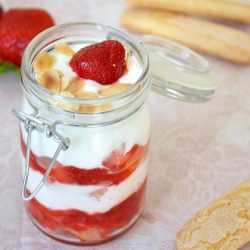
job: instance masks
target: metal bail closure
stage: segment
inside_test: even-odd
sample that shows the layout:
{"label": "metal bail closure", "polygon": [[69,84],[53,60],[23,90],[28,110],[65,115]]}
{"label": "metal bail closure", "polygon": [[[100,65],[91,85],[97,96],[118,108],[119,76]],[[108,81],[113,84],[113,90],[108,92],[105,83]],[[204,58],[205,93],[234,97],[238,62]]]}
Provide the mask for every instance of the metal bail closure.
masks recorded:
{"label": "metal bail closure", "polygon": [[209,100],[214,96],[215,92],[219,85],[219,82],[212,71],[209,63],[202,57],[191,49],[169,40],[149,35],[140,36],[140,39],[147,50],[149,56],[151,79],[152,77],[152,90],[160,94],[184,101],[193,102],[204,102]]}
{"label": "metal bail closure", "polygon": [[[35,110],[33,114],[29,115],[21,111],[17,111],[13,110],[13,112],[20,120],[20,121],[24,123],[25,128],[27,132],[27,146],[25,164],[25,169],[22,188],[22,199],[25,201],[29,201],[34,198],[41,189],[47,180],[52,169],[59,154],[61,150],[65,151],[68,149],[70,142],[68,138],[65,138],[56,131],[56,122],[52,123],[42,118],[37,117],[38,111],[39,110]],[[58,146],[50,163],[42,179],[37,186],[30,195],[26,196],[26,192],[29,175],[30,152],[31,150],[31,142],[32,132],[35,130],[39,132],[45,133],[48,138],[53,138],[57,143],[58,141]]]}

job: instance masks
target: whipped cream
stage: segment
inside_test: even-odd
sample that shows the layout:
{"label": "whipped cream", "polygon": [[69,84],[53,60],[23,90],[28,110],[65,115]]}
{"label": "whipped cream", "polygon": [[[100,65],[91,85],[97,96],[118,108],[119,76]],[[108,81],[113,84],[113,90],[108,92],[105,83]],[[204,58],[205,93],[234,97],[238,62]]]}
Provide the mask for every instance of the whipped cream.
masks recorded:
{"label": "whipped cream", "polygon": [[[68,209],[76,209],[85,212],[89,214],[100,213],[104,213],[108,211],[112,208],[128,198],[132,194],[138,190],[141,185],[144,181],[146,177],[147,171],[147,160],[144,160],[131,175],[118,185],[107,186],[95,185],[72,185],[57,183],[46,183],[38,193],[36,196],[36,198],[40,203],[48,208],[53,209],[65,210]],[[30,168],[30,174],[27,186],[28,190],[32,192],[41,180],[43,175],[36,171]],[[104,188],[107,188],[105,192],[98,198],[90,194]]]}

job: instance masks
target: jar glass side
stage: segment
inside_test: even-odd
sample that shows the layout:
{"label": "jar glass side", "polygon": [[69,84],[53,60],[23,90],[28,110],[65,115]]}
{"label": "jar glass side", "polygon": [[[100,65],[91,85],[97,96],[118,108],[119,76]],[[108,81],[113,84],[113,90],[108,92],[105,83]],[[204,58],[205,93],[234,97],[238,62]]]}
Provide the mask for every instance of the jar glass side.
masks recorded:
{"label": "jar glass side", "polygon": [[[51,236],[71,243],[94,244],[110,239],[123,232],[134,223],[142,212],[145,196],[147,173],[148,148],[150,133],[150,119],[148,103],[146,101],[134,114],[119,122],[102,127],[74,127],[67,125],[60,125],[59,131],[71,139],[73,143],[69,149],[61,153],[52,170],[47,182],[34,199],[26,203],[26,208],[33,222],[43,231]],[[36,185],[41,179],[51,159],[57,143],[50,140],[43,134],[34,131],[31,146],[30,176],[27,188],[27,193],[34,189]],[[23,156],[27,150],[25,142],[27,133],[21,125],[21,136]]]}
{"label": "jar glass side", "polygon": [[[140,215],[143,208],[147,175],[148,148],[150,133],[150,117],[147,97],[150,86],[147,56],[141,45],[133,42],[124,34],[109,27],[95,24],[73,24],[53,28],[39,35],[28,47],[25,53],[22,68],[22,81],[24,96],[22,109],[25,114],[34,114],[29,121],[37,121],[43,128],[33,129],[30,143],[29,174],[27,185],[26,195],[30,195],[41,180],[53,159],[58,145],[58,140],[52,136],[54,132],[69,140],[69,145],[66,151],[61,151],[56,160],[46,182],[34,198],[25,203],[26,209],[31,219],[36,226],[51,237],[70,243],[85,244],[96,244],[110,239],[122,233],[134,223]],[[116,38],[126,45],[133,54],[137,56],[142,68],[141,74],[138,80],[130,90],[116,96],[91,100],[63,97],[49,92],[36,83],[32,74],[32,66],[35,56],[41,51],[66,38],[71,40],[75,37],[82,38],[85,31],[85,38],[96,35],[95,30],[99,34],[99,39]],[[111,109],[91,113],[85,112],[81,113],[70,111],[56,105],[59,101],[71,105],[102,105],[106,103],[111,103]],[[23,160],[27,161],[26,157],[28,149],[27,144],[28,137],[27,127],[31,125],[24,119],[21,125],[21,141]]]}

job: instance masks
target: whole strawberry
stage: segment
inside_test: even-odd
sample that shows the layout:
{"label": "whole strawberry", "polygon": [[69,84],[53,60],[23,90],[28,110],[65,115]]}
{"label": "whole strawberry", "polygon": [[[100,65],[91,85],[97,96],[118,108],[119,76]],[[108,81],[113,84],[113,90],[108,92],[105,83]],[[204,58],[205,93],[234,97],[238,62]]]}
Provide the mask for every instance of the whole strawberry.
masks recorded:
{"label": "whole strawberry", "polygon": [[78,51],[72,58],[70,62],[70,65],[72,68],[80,77],[96,81],[101,84],[110,84],[115,82],[124,74],[126,67],[125,54],[125,50],[123,46],[120,42],[113,40],[108,40],[102,42],[85,47]]}
{"label": "whole strawberry", "polygon": [[6,12],[1,11],[2,8],[0,6],[0,57],[2,62],[11,62],[17,66],[21,66],[21,59],[24,51],[29,42],[38,34],[49,27],[54,25],[54,22],[52,18],[46,11],[39,9],[12,9]]}

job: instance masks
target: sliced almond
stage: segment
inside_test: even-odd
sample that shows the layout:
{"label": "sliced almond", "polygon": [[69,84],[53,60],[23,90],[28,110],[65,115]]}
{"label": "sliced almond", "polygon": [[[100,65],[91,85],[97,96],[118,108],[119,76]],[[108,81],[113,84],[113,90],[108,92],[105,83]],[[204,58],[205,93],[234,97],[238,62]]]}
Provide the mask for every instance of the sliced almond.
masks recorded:
{"label": "sliced almond", "polygon": [[78,112],[79,110],[79,105],[68,104],[62,103],[58,103],[57,106],[65,110],[72,112]]}
{"label": "sliced almond", "polygon": [[[111,104],[107,103],[99,105],[81,105],[79,109],[80,112],[87,113],[92,113],[101,112],[111,108]],[[88,92],[82,92],[80,96],[77,97],[79,97],[89,99],[98,98],[98,95],[94,93]]]}
{"label": "sliced almond", "polygon": [[59,75],[61,87],[60,91],[62,91],[66,89],[68,87],[69,83],[68,79],[65,77],[62,71],[55,69],[58,73]]}
{"label": "sliced almond", "polygon": [[60,91],[60,95],[67,97],[72,97],[73,99],[74,95],[71,93],[66,91],[62,91],[61,93]]}
{"label": "sliced almond", "polygon": [[79,111],[85,113],[93,113],[102,112],[110,109],[113,106],[109,103],[104,103],[106,104],[96,105],[81,105]]}
{"label": "sliced almond", "polygon": [[131,62],[131,53],[127,52],[126,57],[126,63],[127,69],[128,69]]}
{"label": "sliced almond", "polygon": [[[79,110],[80,112],[89,113],[93,113],[98,111],[98,109],[106,108],[106,104],[101,104],[103,105],[81,105]],[[98,98],[98,95],[94,93],[90,92],[82,92],[76,97],[88,99]]]}
{"label": "sliced almond", "polygon": [[85,92],[81,91],[83,92],[77,92],[75,96],[79,98],[83,98],[88,99],[98,98],[98,95],[94,93],[90,92],[83,91]]}
{"label": "sliced almond", "polygon": [[[103,104],[101,105],[81,105],[79,111],[85,113],[93,113],[98,111],[98,107],[99,109],[104,107]],[[82,92],[78,95],[77,96],[78,98],[91,99],[98,98],[98,95],[94,93],[90,92]]]}
{"label": "sliced almond", "polygon": [[[66,110],[70,111],[75,112],[79,110],[79,105],[75,104],[71,104],[60,102],[61,103],[57,103],[57,106]],[[62,91],[61,93],[60,91],[60,95],[67,97],[72,97],[73,99],[74,95],[71,93],[66,91]]]}
{"label": "sliced almond", "polygon": [[57,69],[55,69],[58,73],[60,78],[64,76],[63,72]]}
{"label": "sliced almond", "polygon": [[61,91],[65,90],[68,86],[69,84],[69,82],[67,78],[63,76],[64,77],[60,77]]}
{"label": "sliced almond", "polygon": [[129,89],[130,87],[131,89],[132,84],[124,84],[126,83],[122,84],[116,83],[109,87],[101,90],[98,93],[99,95],[104,96],[112,96],[120,93]]}
{"label": "sliced almond", "polygon": [[37,79],[37,82],[41,83],[41,81],[42,71],[40,74],[36,73],[35,76],[36,81]]}
{"label": "sliced almond", "polygon": [[59,53],[63,54],[67,56],[73,56],[75,53],[73,49],[67,44],[66,43],[63,43],[59,44],[55,46],[55,50]]}
{"label": "sliced almond", "polygon": [[46,72],[45,70],[41,76],[40,83],[46,88],[53,92],[59,93],[60,91],[60,80],[58,72],[55,70],[47,70]]}
{"label": "sliced almond", "polygon": [[80,93],[84,91],[85,84],[84,81],[79,78],[76,78],[69,82],[69,83],[66,89],[65,90],[71,93],[76,96],[80,94]]}
{"label": "sliced almond", "polygon": [[37,73],[42,72],[45,70],[51,69],[54,65],[56,61],[56,58],[52,55],[47,52],[43,52],[39,54],[35,60],[34,65],[34,69]]}

